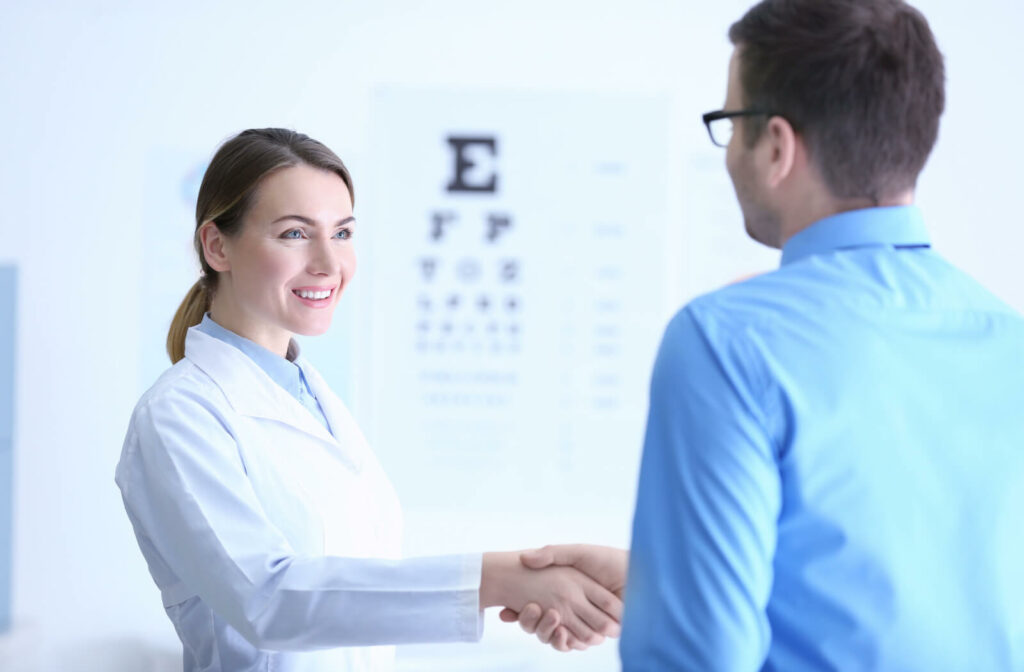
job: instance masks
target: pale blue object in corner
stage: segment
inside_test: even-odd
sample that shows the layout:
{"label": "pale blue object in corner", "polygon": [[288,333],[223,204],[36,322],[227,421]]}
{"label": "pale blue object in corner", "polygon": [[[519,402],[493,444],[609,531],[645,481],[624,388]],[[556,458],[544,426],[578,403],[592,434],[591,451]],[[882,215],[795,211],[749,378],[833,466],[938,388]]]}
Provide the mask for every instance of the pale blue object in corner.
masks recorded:
{"label": "pale blue object in corner", "polygon": [[0,633],[7,631],[10,625],[11,565],[12,547],[13,433],[15,337],[16,269],[11,266],[0,266]]}

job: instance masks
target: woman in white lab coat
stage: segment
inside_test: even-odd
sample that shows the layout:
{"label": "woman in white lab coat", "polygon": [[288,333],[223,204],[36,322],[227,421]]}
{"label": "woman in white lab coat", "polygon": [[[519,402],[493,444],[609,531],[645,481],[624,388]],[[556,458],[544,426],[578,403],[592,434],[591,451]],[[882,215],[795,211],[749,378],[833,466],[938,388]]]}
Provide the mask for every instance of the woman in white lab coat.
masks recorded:
{"label": "woman in white lab coat", "polygon": [[546,625],[558,624],[557,648],[582,647],[616,631],[620,597],[572,567],[527,570],[514,552],[401,559],[401,514],[394,491],[347,409],[300,353],[292,334],[317,335],[327,331],[335,307],[355,271],[352,179],[342,162],[325,146],[301,134],[279,129],[247,130],[221,146],[207,169],[197,199],[195,245],[203,272],[175,315],[167,341],[173,365],[141,398],[132,416],[116,474],[127,512],[165,608],[183,644],[185,672],[264,670],[291,672],[390,669],[394,643],[476,641],[482,630],[482,608],[499,605],[518,612],[531,603],[547,610]]}

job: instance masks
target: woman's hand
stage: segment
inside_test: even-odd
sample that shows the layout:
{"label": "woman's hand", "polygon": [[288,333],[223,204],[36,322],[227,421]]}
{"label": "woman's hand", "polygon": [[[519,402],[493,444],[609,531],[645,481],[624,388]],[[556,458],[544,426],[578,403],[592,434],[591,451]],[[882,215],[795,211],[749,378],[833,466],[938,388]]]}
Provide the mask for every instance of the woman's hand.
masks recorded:
{"label": "woman's hand", "polygon": [[[578,545],[547,546],[536,550],[524,552],[520,557],[523,564],[536,570],[554,565],[571,566],[590,576],[621,599],[624,593],[628,563],[628,551],[609,547],[576,544]],[[504,622],[519,622],[523,630],[530,634],[536,634],[540,641],[562,651],[587,649],[588,645],[573,637],[561,622],[560,614],[554,609],[544,609],[538,604],[532,603],[517,611],[506,607],[499,615]]]}
{"label": "woman's hand", "polygon": [[605,636],[618,636],[622,610],[622,601],[618,596],[576,568],[564,566],[554,566],[543,569],[530,569],[521,562],[519,552],[484,553],[480,595],[480,607],[502,606],[520,614],[531,602],[539,610],[557,615],[557,626],[566,629],[555,643],[561,644],[564,650],[571,648],[583,648],[603,642]]}

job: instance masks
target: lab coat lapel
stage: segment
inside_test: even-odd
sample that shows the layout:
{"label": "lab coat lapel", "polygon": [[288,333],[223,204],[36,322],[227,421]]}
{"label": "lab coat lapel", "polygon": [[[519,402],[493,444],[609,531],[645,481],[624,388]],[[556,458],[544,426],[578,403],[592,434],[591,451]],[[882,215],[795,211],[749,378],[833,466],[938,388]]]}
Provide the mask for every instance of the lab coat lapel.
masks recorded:
{"label": "lab coat lapel", "polygon": [[318,400],[337,441],[350,453],[357,454],[368,450],[368,445],[345,406],[329,387],[316,369],[303,359],[302,366],[304,373],[312,391]]}
{"label": "lab coat lapel", "polygon": [[192,328],[188,330],[186,337],[185,356],[211,377],[222,390],[235,411],[244,415],[263,418],[283,423],[325,441],[334,443],[334,439],[306,408],[268,376],[266,372],[241,351],[227,343]]}

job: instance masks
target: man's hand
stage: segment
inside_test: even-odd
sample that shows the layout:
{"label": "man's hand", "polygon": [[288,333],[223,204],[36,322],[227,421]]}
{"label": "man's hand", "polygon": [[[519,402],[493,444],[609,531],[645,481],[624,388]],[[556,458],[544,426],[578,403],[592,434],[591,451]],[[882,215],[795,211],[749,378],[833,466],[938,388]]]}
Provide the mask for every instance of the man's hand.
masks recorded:
{"label": "man's hand", "polygon": [[571,642],[589,646],[602,642],[606,635],[617,636],[622,614],[622,602],[619,597],[582,572],[572,567],[552,565],[535,570],[522,565],[520,553],[484,553],[481,577],[480,607],[503,606],[517,614],[526,610],[530,614],[544,609],[553,614],[559,627],[568,632],[558,635],[558,642],[565,641],[565,648]]}
{"label": "man's hand", "polygon": [[571,634],[566,627],[561,625],[561,619],[557,611],[551,608],[545,612],[537,603],[529,603],[519,612],[507,608],[503,609],[499,615],[502,621],[512,623],[518,621],[523,630],[530,634],[535,634],[542,643],[549,644],[558,651],[566,652],[572,650],[586,650],[592,644],[585,644]]}
{"label": "man's hand", "polygon": [[[624,593],[629,556],[627,551],[610,547],[577,544],[573,545],[553,545],[522,553],[519,560],[530,569],[540,569],[552,566],[570,566],[589,576],[621,599]],[[591,645],[576,638],[562,623],[559,613],[553,609],[543,610],[537,603],[529,603],[519,612],[506,608],[499,615],[504,622],[519,622],[523,630],[531,634],[536,634],[539,640],[561,651],[567,651],[571,649],[584,650]],[[617,627],[613,632],[607,632],[611,636],[619,636]]]}

